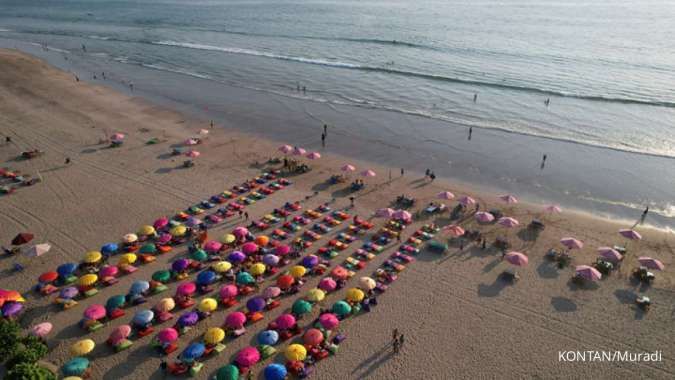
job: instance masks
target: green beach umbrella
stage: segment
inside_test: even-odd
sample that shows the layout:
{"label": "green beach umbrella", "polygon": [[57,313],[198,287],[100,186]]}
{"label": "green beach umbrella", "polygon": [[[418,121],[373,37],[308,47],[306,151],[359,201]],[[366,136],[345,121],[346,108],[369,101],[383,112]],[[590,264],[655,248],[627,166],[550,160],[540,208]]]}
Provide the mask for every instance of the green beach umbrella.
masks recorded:
{"label": "green beach umbrella", "polygon": [[216,375],[216,380],[238,380],[239,378],[239,369],[235,366],[231,364],[224,366],[219,369]]}
{"label": "green beach umbrella", "polygon": [[144,245],[139,249],[139,253],[146,254],[153,254],[157,253],[157,249],[154,243],[148,243]]}
{"label": "green beach umbrella", "polygon": [[237,284],[244,284],[246,285],[251,284],[255,282],[255,280],[252,275],[247,272],[241,272],[237,274],[236,281]]}
{"label": "green beach umbrella", "polygon": [[196,261],[203,262],[207,260],[208,259],[208,255],[207,254],[204,250],[201,249],[191,252],[190,254],[190,258]]}
{"label": "green beach umbrella", "polygon": [[292,308],[292,313],[298,315],[303,315],[311,312],[312,308],[312,305],[308,302],[304,300],[298,300],[293,303]]}
{"label": "green beach umbrella", "polygon": [[337,301],[332,307],[331,311],[337,315],[339,316],[343,316],[347,315],[351,312],[352,308],[351,307],[347,302],[343,301]]}
{"label": "green beach umbrella", "polygon": [[117,295],[110,297],[106,302],[105,308],[109,311],[119,308],[121,308],[126,303],[126,299],[124,295]]}
{"label": "green beach umbrella", "polygon": [[161,270],[154,272],[152,276],[152,280],[162,283],[165,283],[169,281],[171,277],[171,272],[167,270]]}
{"label": "green beach umbrella", "polygon": [[62,372],[63,372],[65,376],[80,376],[86,371],[89,366],[89,360],[83,357],[75,357],[64,365],[62,368]]}

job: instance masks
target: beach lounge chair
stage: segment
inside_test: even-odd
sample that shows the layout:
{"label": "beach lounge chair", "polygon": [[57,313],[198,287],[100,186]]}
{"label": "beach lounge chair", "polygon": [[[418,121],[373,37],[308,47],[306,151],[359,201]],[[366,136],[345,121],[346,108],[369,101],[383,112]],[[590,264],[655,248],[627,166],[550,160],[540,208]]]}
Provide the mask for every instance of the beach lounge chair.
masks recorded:
{"label": "beach lounge chair", "polygon": [[304,212],[304,216],[313,219],[319,218],[321,215],[321,213],[315,210],[307,210]]}
{"label": "beach lounge chair", "polygon": [[324,234],[329,233],[333,229],[322,223],[315,223],[312,228],[316,231]]}
{"label": "beach lounge chair", "polygon": [[635,302],[637,306],[637,307],[646,312],[650,310],[651,305],[651,301],[649,297],[645,296],[640,296],[638,297],[637,297]]}
{"label": "beach lounge chair", "polygon": [[332,216],[343,221],[346,220],[348,220],[350,217],[351,216],[347,213],[343,211],[334,211],[332,214]]}
{"label": "beach lounge chair", "polygon": [[650,284],[654,281],[655,277],[655,276],[652,272],[648,271],[648,268],[647,268],[643,266],[640,267],[635,269],[632,274],[636,279],[643,283]]}
{"label": "beach lounge chair", "polygon": [[332,259],[336,257],[339,253],[335,250],[330,248],[331,247],[322,247],[316,252],[320,255],[328,259]]}
{"label": "beach lounge chair", "polygon": [[503,280],[507,281],[514,282],[518,281],[520,278],[513,267],[508,269],[502,272],[501,276]]}
{"label": "beach lounge chair", "polygon": [[541,231],[545,229],[545,227],[544,223],[539,220],[535,219],[533,219],[528,226],[528,229],[535,231]]}
{"label": "beach lounge chair", "polygon": [[334,227],[340,225],[342,222],[339,220],[329,215],[329,216],[324,217],[323,222],[330,226]]}

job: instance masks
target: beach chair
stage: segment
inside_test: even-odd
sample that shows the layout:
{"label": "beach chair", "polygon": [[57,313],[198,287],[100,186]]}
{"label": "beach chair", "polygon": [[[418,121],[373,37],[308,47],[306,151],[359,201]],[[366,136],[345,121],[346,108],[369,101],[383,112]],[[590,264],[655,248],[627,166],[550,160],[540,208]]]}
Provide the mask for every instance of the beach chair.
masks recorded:
{"label": "beach chair", "polygon": [[286,232],[280,229],[276,229],[272,231],[272,236],[274,239],[281,240],[285,240],[288,236]]}
{"label": "beach chair", "polygon": [[323,222],[329,225],[334,227],[340,225],[342,222],[339,220],[329,215],[323,218]]}
{"label": "beach chair", "polygon": [[347,213],[343,211],[334,211],[332,214],[332,216],[343,221],[348,220],[350,217],[351,216]]}
{"label": "beach chair", "polygon": [[115,353],[116,352],[120,352],[130,348],[133,344],[133,342],[127,339],[124,339],[114,346]]}
{"label": "beach chair", "polygon": [[315,210],[307,210],[304,212],[304,216],[313,219],[319,218],[321,215],[321,213]]}
{"label": "beach chair", "polygon": [[322,223],[316,223],[318,224],[314,224],[312,228],[316,231],[324,234],[328,233],[333,229]]}
{"label": "beach chair", "polygon": [[200,202],[200,208],[205,209],[211,209],[215,207],[215,204],[210,202],[206,200],[204,200]]}

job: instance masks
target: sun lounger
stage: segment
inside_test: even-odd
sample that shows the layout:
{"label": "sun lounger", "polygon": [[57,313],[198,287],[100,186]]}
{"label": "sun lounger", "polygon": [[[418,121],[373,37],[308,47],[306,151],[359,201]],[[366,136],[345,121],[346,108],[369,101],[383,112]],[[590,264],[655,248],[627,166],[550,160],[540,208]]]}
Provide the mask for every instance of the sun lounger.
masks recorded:
{"label": "sun lounger", "polygon": [[333,229],[322,223],[316,223],[318,224],[314,224],[312,228],[316,231],[324,234],[329,233]]}
{"label": "sun lounger", "polygon": [[307,218],[298,215],[293,218],[293,222],[303,225],[307,225],[312,222],[311,221],[309,218]]}
{"label": "sun lounger", "polygon": [[127,339],[124,339],[114,346],[114,348],[116,352],[120,352],[125,350],[129,348],[133,345],[133,342]]}

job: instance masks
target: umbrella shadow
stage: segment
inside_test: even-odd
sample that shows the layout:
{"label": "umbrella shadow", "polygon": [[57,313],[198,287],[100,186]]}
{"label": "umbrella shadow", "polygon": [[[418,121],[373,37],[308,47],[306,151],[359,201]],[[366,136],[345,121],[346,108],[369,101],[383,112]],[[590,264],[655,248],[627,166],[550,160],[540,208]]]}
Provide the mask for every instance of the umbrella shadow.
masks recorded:
{"label": "umbrella shadow", "polygon": [[93,148],[86,148],[82,150],[79,152],[82,154],[90,154],[98,152],[99,149]]}
{"label": "umbrella shadow", "polygon": [[518,231],[516,235],[520,240],[528,242],[536,241],[538,239],[539,235],[539,231],[534,229],[524,228],[519,231]]}
{"label": "umbrella shadow", "polygon": [[360,363],[351,373],[359,378],[365,378],[369,376],[382,365],[391,359],[396,353],[391,349],[390,351],[391,344],[386,344],[377,351]]}
{"label": "umbrella shadow", "polygon": [[555,310],[555,311],[559,312],[563,312],[567,313],[576,311],[578,307],[575,302],[568,298],[564,297],[557,296],[551,298],[551,304]]}
{"label": "umbrella shadow", "polygon": [[70,339],[82,336],[86,333],[85,330],[80,327],[78,322],[77,322],[65,328],[60,331],[54,338],[61,340],[66,339]]}
{"label": "umbrella shadow", "polygon": [[175,157],[176,155],[172,153],[169,152],[160,154],[155,158],[162,160],[166,160]]}
{"label": "umbrella shadow", "polygon": [[635,292],[629,289],[618,289],[614,291],[614,295],[620,303],[625,304],[633,304],[638,296]]}
{"label": "umbrella shadow", "polygon": [[331,193],[331,197],[336,198],[341,197],[345,197],[349,195],[354,193],[354,192],[351,187],[351,185],[348,185],[348,186],[341,189],[335,191]]}
{"label": "umbrella shadow", "polygon": [[491,284],[478,284],[478,295],[481,297],[494,297],[498,296],[505,287],[510,284],[503,279],[501,275]]}
{"label": "umbrella shadow", "polygon": [[312,186],[311,190],[319,192],[320,191],[324,191],[331,187],[332,184],[331,184],[330,180],[327,180],[316,184]]}
{"label": "umbrella shadow", "polygon": [[574,280],[574,278],[570,278],[567,283],[568,288],[572,291],[590,291],[599,289],[599,285],[595,282],[588,281],[580,282]]}
{"label": "umbrella shadow", "polygon": [[156,174],[167,174],[174,170],[174,168],[166,167],[162,168],[160,168],[155,171]]}
{"label": "umbrella shadow", "polygon": [[[103,376],[103,380],[115,380],[126,376],[133,372],[135,368],[144,363],[149,357],[148,353],[151,348],[147,345],[143,345],[129,354],[124,361],[108,370]],[[160,372],[162,371],[157,369],[150,378],[164,378]]]}
{"label": "umbrella shadow", "polygon": [[540,277],[547,279],[553,279],[558,278],[560,274],[556,263],[552,261],[543,261],[537,266],[536,270]]}
{"label": "umbrella shadow", "polygon": [[48,315],[50,310],[55,309],[56,305],[52,303],[41,306],[31,308],[22,314],[20,320],[22,325],[27,326],[33,325],[35,320],[42,318],[41,320],[46,320],[46,316]]}
{"label": "umbrella shadow", "polygon": [[484,266],[482,272],[485,273],[486,273],[490,272],[500,264],[503,260],[500,258],[496,258]]}

